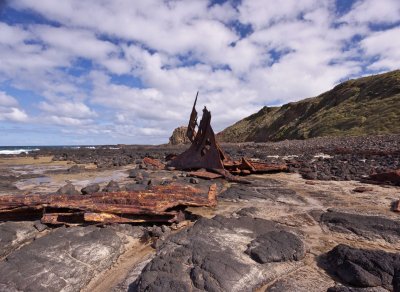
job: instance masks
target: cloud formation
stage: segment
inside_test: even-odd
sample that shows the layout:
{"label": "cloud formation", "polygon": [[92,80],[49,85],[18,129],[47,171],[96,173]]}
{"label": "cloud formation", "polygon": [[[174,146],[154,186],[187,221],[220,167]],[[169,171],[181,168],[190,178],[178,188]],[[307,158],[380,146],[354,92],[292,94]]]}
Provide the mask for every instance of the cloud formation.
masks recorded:
{"label": "cloud formation", "polygon": [[[29,132],[23,123],[28,121],[38,129],[51,129],[59,144],[138,143],[165,143],[173,128],[186,123],[196,90],[200,91],[199,105],[205,104],[212,111],[214,127],[217,131],[254,112],[264,105],[277,105],[319,94],[345,79],[399,68],[400,2],[395,0],[361,0],[347,1],[287,0],[282,2],[253,0],[211,2],[206,0],[90,1],[12,0],[4,7],[2,14],[10,16],[0,18],[0,120],[5,121],[12,127],[16,122],[23,132]],[[42,144],[50,144],[48,136],[38,130],[27,135],[27,145],[33,136]],[[13,141],[1,141],[2,145]]]}

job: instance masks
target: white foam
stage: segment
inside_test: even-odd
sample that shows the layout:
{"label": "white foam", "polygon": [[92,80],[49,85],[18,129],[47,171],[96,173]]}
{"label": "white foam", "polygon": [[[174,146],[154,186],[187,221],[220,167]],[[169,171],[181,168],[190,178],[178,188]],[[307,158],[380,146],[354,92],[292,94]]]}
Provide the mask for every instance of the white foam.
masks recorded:
{"label": "white foam", "polygon": [[35,149],[22,149],[6,150],[0,150],[0,154],[7,155],[19,154],[24,153],[28,153],[32,151],[36,151],[41,150],[37,148]]}

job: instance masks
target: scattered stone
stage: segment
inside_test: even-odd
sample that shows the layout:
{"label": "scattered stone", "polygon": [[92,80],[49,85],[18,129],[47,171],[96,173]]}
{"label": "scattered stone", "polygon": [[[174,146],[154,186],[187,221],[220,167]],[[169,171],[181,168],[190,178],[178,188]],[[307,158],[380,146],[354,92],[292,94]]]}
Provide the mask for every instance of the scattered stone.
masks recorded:
{"label": "scattered stone", "polygon": [[361,193],[366,192],[373,191],[373,188],[372,187],[368,187],[360,186],[361,187],[357,187],[353,189],[353,192],[356,192]]}
{"label": "scattered stone", "polygon": [[84,170],[84,167],[82,167],[78,165],[74,165],[67,170],[70,173],[78,173],[83,170]]}
{"label": "scattered stone", "polygon": [[189,182],[193,184],[198,184],[199,182],[199,180],[195,178],[191,177],[193,178],[190,178]]}
{"label": "scattered stone", "polygon": [[36,221],[35,221],[33,226],[40,232],[41,232],[47,229],[48,228],[47,225],[43,224],[38,220]]}
{"label": "scattered stone", "polygon": [[400,288],[400,254],[389,253],[381,250],[369,250],[353,248],[344,244],[340,244],[327,253],[326,259],[329,265],[327,270],[340,278],[340,280],[347,284],[358,287],[375,287],[380,286],[391,291],[399,291],[396,289]]}
{"label": "scattered stone", "polygon": [[245,207],[247,208],[243,208],[235,213],[238,215],[241,216],[249,216],[251,217],[259,210],[255,207]]}
{"label": "scattered stone", "polygon": [[81,189],[81,193],[84,195],[90,194],[93,193],[99,192],[100,188],[100,185],[96,183],[92,184],[91,184]]}
{"label": "scattered stone", "polygon": [[388,171],[384,172],[370,175],[370,179],[375,181],[379,183],[390,183],[396,185],[400,185],[400,169],[396,169],[398,170]]}
{"label": "scattered stone", "polygon": [[118,183],[112,180],[101,190],[104,192],[119,192],[121,190]]}
{"label": "scattered stone", "polygon": [[142,184],[132,183],[128,183],[130,184],[125,185],[125,187],[124,187],[126,191],[142,191],[146,189],[146,185]]}
{"label": "scattered stone", "polygon": [[302,174],[303,178],[309,180],[313,180],[317,179],[317,173],[315,172],[307,172]]}
{"label": "scattered stone", "polygon": [[271,231],[266,233],[259,236],[249,244],[248,248],[246,252],[251,258],[257,262],[262,264],[272,262],[293,261],[291,260],[297,261],[303,259],[305,255],[305,248],[303,243],[297,236],[292,233],[285,231],[281,230],[279,231]]}
{"label": "scattered stone", "polygon": [[400,200],[396,200],[398,201],[393,202],[392,207],[392,211],[396,212],[400,212]]}
{"label": "scattered stone", "polygon": [[138,178],[136,177],[141,176],[143,178],[141,174],[141,171],[137,169],[133,169],[129,171],[128,177],[131,178]]}
{"label": "scattered stone", "polygon": [[318,184],[314,181],[309,181],[311,180],[307,181],[306,180],[305,184],[311,185],[315,185]]}
{"label": "scattered stone", "polygon": [[56,194],[65,195],[79,195],[80,193],[79,191],[75,189],[75,187],[72,183],[68,182],[67,184],[60,188],[56,191]]}

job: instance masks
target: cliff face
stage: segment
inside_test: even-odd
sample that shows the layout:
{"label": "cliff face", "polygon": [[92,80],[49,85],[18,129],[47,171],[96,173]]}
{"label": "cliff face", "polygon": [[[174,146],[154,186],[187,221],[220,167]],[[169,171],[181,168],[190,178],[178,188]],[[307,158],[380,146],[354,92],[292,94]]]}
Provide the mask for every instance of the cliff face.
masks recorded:
{"label": "cliff face", "polygon": [[258,142],[271,141],[277,141],[287,139],[303,139],[322,136],[353,136],[375,134],[400,133],[400,70],[390,72],[347,81],[338,85],[331,90],[316,97],[286,104],[280,107],[264,107],[258,112],[238,122],[219,133],[218,137],[220,141],[229,142],[237,142],[254,141]]}
{"label": "cliff face", "polygon": [[170,138],[169,139],[169,143],[170,145],[174,145],[185,144],[190,143],[189,139],[186,136],[187,127],[183,126],[182,126],[175,129],[174,130]]}

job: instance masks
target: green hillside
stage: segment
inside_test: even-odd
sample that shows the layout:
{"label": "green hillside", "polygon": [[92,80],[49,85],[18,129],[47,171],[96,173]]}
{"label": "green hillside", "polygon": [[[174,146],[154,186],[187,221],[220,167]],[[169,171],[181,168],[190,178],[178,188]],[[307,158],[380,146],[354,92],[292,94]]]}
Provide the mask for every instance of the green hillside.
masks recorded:
{"label": "green hillside", "polygon": [[286,104],[280,107],[264,107],[258,112],[238,122],[219,133],[218,137],[220,141],[229,142],[237,142],[254,141],[259,142],[289,139],[303,139],[322,136],[348,136],[377,134],[400,133],[400,70],[390,72],[347,81],[338,85],[331,90],[316,97]]}

